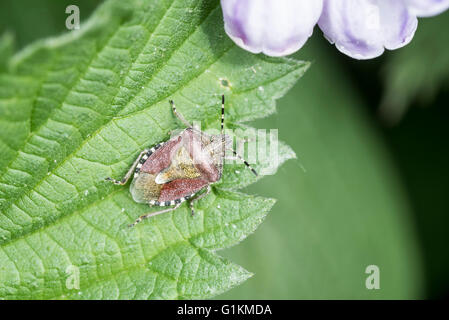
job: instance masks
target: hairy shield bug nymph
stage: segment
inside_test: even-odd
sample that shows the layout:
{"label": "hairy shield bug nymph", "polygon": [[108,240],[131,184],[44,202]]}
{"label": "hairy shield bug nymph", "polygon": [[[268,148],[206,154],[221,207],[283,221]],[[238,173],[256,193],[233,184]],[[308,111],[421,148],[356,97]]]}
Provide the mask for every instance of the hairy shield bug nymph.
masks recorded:
{"label": "hairy shield bug nymph", "polygon": [[167,141],[158,144],[150,149],[143,150],[133,164],[123,179],[119,181],[109,178],[105,178],[117,185],[125,185],[134,173],[134,177],[130,188],[130,192],[134,200],[139,203],[146,203],[152,206],[171,206],[169,208],[140,216],[130,227],[134,226],[144,219],[177,209],[183,202],[188,200],[192,215],[194,214],[194,203],[210,193],[212,184],[220,180],[222,176],[226,149],[232,151],[233,155],[240,160],[257,176],[256,172],[232,147],[232,141],[230,137],[224,134],[224,95],[222,95],[221,134],[212,135],[194,128],[176,109],[174,102],[170,101],[173,113],[179,120],[187,126],[181,133]]}

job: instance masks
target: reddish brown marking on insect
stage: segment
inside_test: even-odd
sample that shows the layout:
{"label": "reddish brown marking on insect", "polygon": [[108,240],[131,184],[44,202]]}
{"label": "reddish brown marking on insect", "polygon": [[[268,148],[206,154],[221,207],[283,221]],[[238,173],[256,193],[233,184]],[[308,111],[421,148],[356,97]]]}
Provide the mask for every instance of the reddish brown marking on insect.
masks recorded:
{"label": "reddish brown marking on insect", "polygon": [[210,183],[218,181],[220,178],[220,174],[218,170],[215,166],[211,165],[208,163],[203,162],[201,163],[196,164],[196,168],[201,172],[203,178],[210,182]]}
{"label": "reddish brown marking on insect", "polygon": [[197,178],[195,179],[177,179],[173,181],[164,184],[161,190],[159,200],[161,202],[165,201],[169,201],[181,198],[188,195],[195,193],[209,184],[209,182],[201,178]]}
{"label": "reddish brown marking on insect", "polygon": [[199,134],[194,132],[190,129],[186,129],[183,134],[183,144],[186,148],[194,161],[195,166],[205,179],[210,182],[217,182],[220,178],[220,174],[216,165],[213,160],[212,156],[208,153],[203,150],[201,142],[201,138]]}
{"label": "reddish brown marking on insect", "polygon": [[140,171],[152,174],[157,174],[162,170],[169,166],[173,158],[173,156],[180,145],[183,137],[179,136],[167,142],[160,148],[153,153],[145,162],[140,170]]}
{"label": "reddish brown marking on insect", "polygon": [[[159,206],[174,206],[171,208],[145,214],[140,217],[129,226],[133,227],[144,219],[174,210],[179,207],[182,202],[188,200],[193,216],[194,212],[193,203],[209,194],[211,184],[220,180],[223,169],[223,162],[225,155],[225,150],[229,149],[256,175],[256,171],[240,156],[232,148],[232,139],[224,134],[224,105],[225,99],[223,94],[222,98],[221,121],[221,133],[217,135],[210,135],[192,127],[188,121],[177,111],[173,101],[170,101],[174,115],[188,127],[182,133],[163,144],[148,150],[143,150],[121,181],[110,178],[105,179],[119,185],[125,185],[134,171],[134,178],[130,187],[131,195],[136,202]],[[208,189],[197,197],[193,197],[197,192]]]}
{"label": "reddish brown marking on insect", "polygon": [[[155,177],[165,169],[171,165],[177,155],[178,148],[184,147],[193,160],[193,163],[201,176],[197,178],[180,178],[163,184],[159,195],[154,194],[155,198],[149,196],[148,200],[153,199],[162,202],[175,200],[197,192],[211,183],[219,181],[221,174],[210,153],[205,151],[201,136],[198,132],[196,132],[191,128],[186,128],[179,136],[175,137],[168,141],[161,147],[154,152],[142,165],[140,172],[150,174]],[[133,182],[133,186],[145,176],[139,176]],[[140,187],[146,190],[146,184]]]}
{"label": "reddish brown marking on insect", "polygon": [[142,172],[153,174],[157,174],[170,165],[179,147],[184,146],[193,160],[195,166],[201,174],[204,179],[210,182],[217,182],[220,178],[220,174],[210,154],[204,152],[201,142],[201,136],[189,128],[182,132],[179,136],[167,142],[160,148],[153,153],[145,162],[140,170]]}

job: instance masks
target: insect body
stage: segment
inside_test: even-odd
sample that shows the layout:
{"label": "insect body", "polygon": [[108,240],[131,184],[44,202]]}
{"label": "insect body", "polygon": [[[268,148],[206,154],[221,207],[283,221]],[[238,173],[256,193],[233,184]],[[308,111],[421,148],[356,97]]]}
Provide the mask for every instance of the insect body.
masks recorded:
{"label": "insect body", "polygon": [[256,175],[256,171],[241,157],[232,148],[232,141],[229,136],[224,134],[224,95],[222,97],[221,135],[211,135],[193,128],[176,109],[174,102],[170,101],[173,112],[187,127],[180,134],[165,142],[159,144],[148,150],[142,151],[128,172],[122,180],[118,181],[110,178],[105,178],[115,184],[122,185],[126,184],[134,172],[134,177],[130,189],[131,194],[134,200],[139,203],[146,203],[152,206],[169,206],[170,208],[142,215],[130,226],[134,226],[146,218],[177,209],[184,201],[189,200],[192,216],[194,212],[193,203],[211,192],[211,185],[221,179],[226,149],[231,150],[235,157],[241,159],[250,170]]}

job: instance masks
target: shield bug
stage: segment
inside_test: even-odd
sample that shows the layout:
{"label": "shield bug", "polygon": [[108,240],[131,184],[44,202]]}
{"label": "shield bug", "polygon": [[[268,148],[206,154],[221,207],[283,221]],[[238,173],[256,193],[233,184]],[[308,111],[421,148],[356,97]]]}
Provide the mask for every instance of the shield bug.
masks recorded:
{"label": "shield bug", "polygon": [[212,135],[194,128],[176,109],[174,102],[170,100],[173,113],[187,128],[169,140],[158,144],[150,149],[146,149],[142,151],[122,180],[106,179],[118,185],[125,185],[133,174],[133,180],[130,187],[130,192],[134,200],[139,203],[146,203],[151,206],[170,207],[165,209],[140,216],[130,227],[134,226],[144,219],[177,209],[184,201],[188,201],[193,216],[194,212],[194,203],[210,193],[212,185],[221,179],[226,150],[232,151],[234,157],[239,159],[257,176],[256,172],[232,147],[232,141],[230,137],[224,134],[224,105],[225,99],[223,94],[221,112],[221,133],[217,135]]}

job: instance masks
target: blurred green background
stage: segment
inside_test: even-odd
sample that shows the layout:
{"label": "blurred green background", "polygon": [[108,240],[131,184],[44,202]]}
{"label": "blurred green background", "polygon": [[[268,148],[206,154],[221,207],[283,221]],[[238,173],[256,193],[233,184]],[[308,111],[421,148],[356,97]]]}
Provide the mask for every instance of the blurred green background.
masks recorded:
{"label": "blurred green background", "polygon": [[[449,253],[447,249],[449,218],[449,149],[447,145],[449,112],[449,44],[445,33],[449,26],[449,12],[435,18],[422,19],[414,41],[404,49],[386,53],[380,58],[369,61],[354,61],[341,54],[326,41],[317,28],[312,40],[294,57],[313,61],[312,68],[278,104],[278,113],[254,124],[261,128],[278,128],[280,138],[288,143],[298,155],[298,160],[286,163],[275,176],[269,176],[249,188],[248,192],[276,198],[278,202],[257,232],[239,245],[220,253],[256,274],[249,281],[217,298],[230,299],[358,299],[447,298],[449,294]],[[65,32],[66,6],[72,3],[80,7],[82,22],[101,1],[37,0],[1,0],[0,5],[0,35],[9,30],[14,36],[17,50],[39,38]],[[365,286],[365,268],[372,263],[380,268],[380,290],[367,290]]]}

